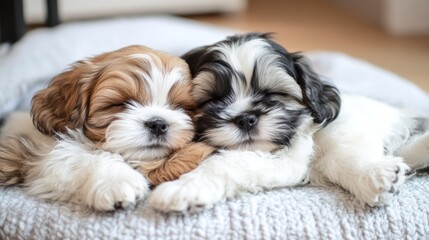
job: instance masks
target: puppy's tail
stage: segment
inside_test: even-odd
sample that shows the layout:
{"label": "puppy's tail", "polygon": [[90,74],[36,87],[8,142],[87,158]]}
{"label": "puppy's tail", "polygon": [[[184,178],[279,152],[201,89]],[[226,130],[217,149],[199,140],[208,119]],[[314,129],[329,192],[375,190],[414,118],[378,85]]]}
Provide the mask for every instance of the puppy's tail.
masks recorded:
{"label": "puppy's tail", "polygon": [[37,145],[33,140],[26,136],[21,136],[17,137],[10,137],[6,138],[0,142],[0,186],[5,186],[22,183],[31,165],[30,163],[40,158],[39,149]]}

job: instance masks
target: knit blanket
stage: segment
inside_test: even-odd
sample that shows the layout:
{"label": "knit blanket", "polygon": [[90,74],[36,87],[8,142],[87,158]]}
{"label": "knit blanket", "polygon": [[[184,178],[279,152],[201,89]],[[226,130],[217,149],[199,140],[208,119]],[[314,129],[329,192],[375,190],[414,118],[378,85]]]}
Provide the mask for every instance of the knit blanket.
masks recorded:
{"label": "knit blanket", "polygon": [[143,202],[134,209],[105,213],[93,212],[74,205],[52,202],[41,201],[25,195],[19,188],[0,189],[0,239],[170,239],[427,239],[429,235],[429,174],[417,176],[406,183],[404,187],[388,206],[375,208],[363,207],[354,201],[354,197],[340,188],[334,186],[327,188],[308,186],[278,189],[255,194],[247,194],[218,204],[212,209],[193,215],[168,215],[159,213],[146,207]]}
{"label": "knit blanket", "polygon": [[[338,186],[324,187],[305,186],[276,189],[255,194],[249,193],[217,204],[211,209],[192,215],[169,215],[160,213],[148,208],[143,200],[133,209],[104,213],[97,212],[71,204],[41,200],[27,195],[18,187],[0,187],[0,239],[182,239],[429,239],[429,174],[421,173],[408,181],[388,206],[372,208],[359,205],[353,196]],[[192,36],[202,36],[206,33],[212,33],[198,43],[209,43],[214,39],[219,40],[232,31],[202,27],[196,23],[194,29],[191,22],[169,17],[154,17],[146,19],[129,19],[109,20],[80,25],[63,25],[59,29],[37,31],[12,48],[8,53],[0,54],[0,62],[9,64],[14,61],[21,66],[9,65],[8,70],[0,67],[0,77],[13,73],[10,77],[24,85],[16,84],[8,85],[10,92],[1,96],[4,104],[1,114],[19,106],[25,108],[22,99],[31,96],[31,89],[35,83],[45,84],[62,66],[58,61],[74,58],[77,51],[81,55],[91,55],[94,51],[90,46],[101,47],[96,37],[107,32],[99,32],[92,37],[84,32],[104,29],[114,36],[112,41],[107,39],[101,44],[107,51],[127,42],[122,42],[116,39],[120,34],[130,37],[134,32],[127,35],[126,28],[132,31],[147,20],[164,23],[167,28],[182,23],[181,27],[193,32]],[[379,99],[391,104],[422,112],[429,113],[429,99],[425,92],[400,77],[367,63],[339,53],[324,52],[308,54],[316,70],[339,87],[341,91],[362,94]],[[179,54],[189,49],[191,43],[174,39],[169,50],[157,45],[156,48]],[[78,51],[63,50],[59,45],[71,44],[76,33],[87,37],[85,42],[77,42],[83,47]],[[41,43],[57,50],[55,59],[51,54],[41,57],[39,52],[32,52],[30,47]],[[23,71],[11,72],[13,68],[23,67],[23,62],[29,72],[33,73],[33,77]],[[33,63],[18,60],[30,56],[40,60]],[[0,78],[0,85],[5,85],[6,79]],[[153,40],[154,46],[160,42]],[[62,35],[55,35],[59,30]],[[115,32],[116,28],[123,32]],[[192,41],[195,45],[197,40]]]}

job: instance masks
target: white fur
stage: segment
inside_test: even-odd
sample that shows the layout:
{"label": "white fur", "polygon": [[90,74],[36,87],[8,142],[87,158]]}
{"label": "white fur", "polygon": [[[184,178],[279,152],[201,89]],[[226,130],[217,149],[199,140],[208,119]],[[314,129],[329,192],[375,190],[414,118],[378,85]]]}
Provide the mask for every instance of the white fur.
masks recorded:
{"label": "white fur", "polygon": [[[246,81],[249,82],[252,76],[254,67],[255,60],[259,58],[264,51],[264,48],[269,46],[266,42],[261,40],[254,40],[256,41],[246,42],[239,45],[235,45],[231,46],[226,44],[222,44],[221,46],[215,46],[212,50],[218,51],[221,53],[218,57],[222,59],[231,64],[233,68],[237,69],[241,69]],[[233,81],[237,84],[235,88],[237,94],[242,93],[247,93],[242,89],[246,89],[244,83],[240,81]],[[250,84],[246,84],[247,86]]]}
{"label": "white fur", "polygon": [[[46,199],[74,202],[100,210],[113,210],[117,207],[127,207],[133,205],[138,200],[147,195],[149,187],[149,182],[142,174],[132,168],[142,162],[165,157],[173,151],[191,140],[193,136],[193,127],[191,118],[182,109],[173,109],[169,104],[169,92],[173,84],[185,80],[180,68],[174,68],[168,72],[163,69],[159,69],[153,61],[162,61],[155,56],[141,54],[130,57],[140,58],[151,66],[148,74],[140,70],[148,86],[147,90],[150,101],[142,105],[133,101],[125,103],[126,110],[118,114],[107,129],[105,139],[102,143],[96,143],[86,138],[81,129],[74,129],[65,134],[57,135],[58,139],[41,134],[33,125],[29,113],[12,113],[7,120],[1,132],[2,139],[7,141],[6,137],[30,138],[37,146],[37,151],[38,159],[28,159],[30,166],[24,182],[25,188],[28,193]],[[163,119],[168,125],[168,130],[162,139],[153,136],[145,125],[147,121],[154,118]]]}
{"label": "white fur", "polygon": [[[407,160],[409,165],[428,166],[429,151],[427,147],[428,135],[422,135],[409,144],[410,129],[414,125],[412,116],[402,111],[379,102],[363,97],[342,95],[343,104],[341,112],[337,119],[326,127],[319,130],[311,124],[303,124],[292,140],[290,149],[285,148],[273,154],[256,152],[230,150],[211,157],[194,170],[182,176],[178,180],[161,184],[151,195],[149,199],[149,205],[164,212],[177,211],[181,212],[194,211],[213,206],[216,202],[229,197],[233,197],[244,191],[254,192],[275,187],[292,186],[302,183],[309,179],[313,184],[335,183],[350,191],[361,203],[373,206],[386,204],[396,191],[400,189],[407,178],[410,167],[404,163],[403,157],[413,156]],[[398,157],[385,152],[383,145],[395,148],[401,146]],[[417,145],[417,152],[413,152],[415,145]],[[424,160],[419,156],[425,156]]]}
{"label": "white fur", "polygon": [[150,70],[148,74],[142,71],[140,73],[146,82],[148,86],[147,93],[151,98],[149,105],[162,106],[168,106],[168,98],[169,92],[174,84],[183,80],[184,80],[182,69],[178,68],[173,68],[170,72],[165,72],[164,69],[159,69],[155,63],[155,62],[159,62],[160,67],[162,65],[160,57],[154,56],[150,56],[147,54],[134,54],[129,57],[139,59],[149,64]]}
{"label": "white fur", "polygon": [[259,128],[262,130],[257,133],[259,134],[252,135],[252,143],[243,144],[243,136],[234,124],[232,123],[229,124],[220,128],[212,129],[208,130],[206,134],[210,142],[214,143],[219,146],[226,146],[231,149],[253,150],[266,151],[270,151],[279,147],[270,141],[273,136],[277,135],[281,130],[275,127],[279,121],[280,121],[278,117],[283,113],[277,109],[276,109],[265,115],[261,115],[258,120]]}
{"label": "white fur", "polygon": [[29,168],[24,185],[27,192],[32,195],[46,199],[73,202],[100,210],[114,210],[115,204],[120,203],[120,206],[125,208],[133,205],[138,200],[146,196],[149,190],[149,182],[142,175],[125,162],[121,155],[100,149],[93,142],[86,138],[80,130],[71,131],[67,134],[60,135],[61,139],[57,141],[53,138],[42,134],[33,126],[29,112],[15,112],[10,115],[2,129],[3,140],[7,140],[5,136],[12,137],[22,134],[36,142],[39,147],[37,154],[42,158],[38,159],[31,159]]}
{"label": "white fur", "polygon": [[398,149],[397,154],[403,157],[409,166],[414,169],[421,169],[425,168],[429,166],[429,156],[428,152],[429,140],[429,132],[424,134],[416,137],[411,140],[410,143]]}
{"label": "white fur", "polygon": [[[242,43],[244,44],[230,46],[225,44],[225,45],[210,48],[210,51],[218,51],[222,53],[217,56],[218,58],[227,62],[238,72],[243,73],[245,82],[237,79],[231,80],[233,90],[237,98],[245,99],[252,94],[250,86],[250,82],[252,78],[255,65],[256,62],[258,66],[259,83],[261,88],[270,88],[289,93],[290,95],[299,99],[302,99],[302,93],[300,88],[292,77],[286,73],[282,67],[277,64],[278,60],[278,56],[274,55],[266,55],[266,48],[270,46],[265,41],[259,40],[253,40],[253,41]],[[207,98],[207,89],[210,89],[214,84],[214,78],[211,73],[203,71],[198,74],[197,78],[204,79],[195,83],[193,92],[196,99],[203,99]],[[238,78],[238,75],[233,75],[232,78]]]}
{"label": "white fur", "polygon": [[278,56],[264,55],[258,59],[258,72],[260,88],[267,88],[276,89],[276,90],[289,93],[290,95],[299,99],[302,99],[302,92],[300,87],[296,83],[295,79],[284,71],[282,67],[278,66],[278,60],[279,62]]}
{"label": "white fur", "polygon": [[[421,168],[429,165],[429,134],[421,135],[419,119],[414,115],[368,98],[348,95],[341,95],[341,108],[337,105],[336,92],[329,93],[329,88],[318,86],[310,68],[298,54],[279,53],[280,46],[271,46],[269,40],[251,34],[246,36],[236,36],[202,50],[206,54],[212,54],[211,58],[228,63],[224,69],[229,75],[213,75],[217,67],[210,59],[194,80],[195,96],[205,101],[210,101],[210,94],[215,81],[229,81],[233,93],[222,96],[215,95],[214,101],[203,110],[201,116],[210,111],[208,117],[217,122],[204,129],[202,140],[214,145],[236,150],[223,151],[205,161],[194,170],[184,175],[176,181],[161,184],[152,194],[148,203],[155,208],[165,212],[173,211],[186,212],[208,207],[225,198],[235,196],[244,191],[254,192],[275,187],[295,186],[304,180],[320,185],[333,183],[341,186],[352,193],[361,203],[373,206],[386,204],[412,174],[409,165],[416,168]],[[256,103],[264,97],[270,96],[277,95],[276,102],[285,105],[259,112],[257,125],[243,133],[234,124],[233,117],[245,112],[257,109],[257,105],[247,108],[252,101]],[[339,109],[339,115],[331,122],[324,117],[325,124],[315,125],[307,119],[303,122],[281,119],[288,116],[299,117],[309,117],[304,109],[311,111],[315,114],[324,114],[324,109],[336,113]],[[287,132],[280,122],[291,121],[285,126],[297,131],[290,131],[290,148],[283,148],[271,154],[266,152],[276,149],[274,139],[285,136]],[[241,151],[237,149],[266,151],[265,153]],[[246,144],[250,139],[257,139],[251,144]],[[288,72],[295,72],[295,76],[290,76]],[[316,106],[319,99],[322,106]],[[427,130],[429,126],[424,126],[422,130]],[[216,108],[217,101],[222,103]],[[278,131],[281,125],[284,131]],[[189,58],[191,65],[194,58]]]}
{"label": "white fur", "polygon": [[302,98],[301,90],[293,78],[286,73],[280,66],[277,66],[278,56],[272,55],[267,56],[266,53],[267,53],[266,48],[270,47],[266,41],[259,39],[255,39],[255,40],[242,43],[243,44],[232,45],[224,44],[214,47],[210,50],[216,50],[222,52],[217,56],[221,59],[231,64],[233,68],[244,74],[246,82],[240,81],[232,81],[234,91],[237,96],[242,97],[251,94],[250,83],[256,62],[258,65],[258,75],[260,76],[259,83],[261,88],[269,87],[277,89],[279,88],[298,98]]}
{"label": "white fur", "polygon": [[205,208],[211,207],[217,202],[225,198],[233,197],[244,191],[256,192],[277,187],[294,186],[308,182],[308,165],[313,153],[313,140],[311,137],[312,132],[316,130],[312,125],[312,119],[307,119],[303,124],[299,134],[295,135],[292,141],[292,149],[285,148],[273,154],[266,152],[257,151],[223,150],[218,154],[207,159],[199,166],[194,170],[181,176],[178,180],[162,184],[156,188],[149,198],[148,203],[152,208],[167,212],[173,211],[178,212],[196,211]]}
{"label": "white fur", "polygon": [[[42,198],[56,200],[79,203],[93,208],[99,210],[114,210],[115,204],[120,203],[120,206],[125,208],[134,205],[135,201],[140,199],[148,193],[149,189],[149,183],[141,174],[130,167],[119,154],[112,153],[102,150],[98,150],[87,140],[83,141],[65,136],[65,138],[55,144],[54,148],[30,169],[25,183],[28,193]],[[80,137],[85,138],[79,132],[73,132]]]}
{"label": "white fur", "polygon": [[[359,201],[373,206],[386,204],[395,191],[399,190],[406,178],[405,173],[410,170],[401,157],[385,154],[384,146],[389,146],[398,141],[404,141],[396,144],[404,144],[407,139],[409,132],[411,116],[409,118],[399,110],[371,99],[357,96],[342,95],[342,109],[337,119],[326,127],[315,133],[314,140],[317,144],[314,161],[310,175],[312,183],[319,184],[330,182],[338,184],[353,193]],[[397,175],[394,171],[399,171]]]}
{"label": "white fur", "polygon": [[[137,103],[133,102],[127,106],[127,110],[117,115],[118,119],[113,121],[108,127],[106,135],[106,141],[103,145],[103,149],[113,152],[120,153],[125,159],[139,162],[151,160],[163,157],[170,153],[171,149],[178,149],[178,143],[185,134],[189,135],[193,132],[193,127],[191,119],[185,112],[179,109],[173,110],[166,106],[160,106],[156,105],[148,106],[143,106]],[[165,120],[168,125],[168,131],[164,141],[160,142],[156,139],[150,137],[149,129],[144,127],[144,122],[153,118],[160,118]],[[150,147],[154,145],[160,145],[154,149]],[[189,139],[193,136],[188,136]]]}

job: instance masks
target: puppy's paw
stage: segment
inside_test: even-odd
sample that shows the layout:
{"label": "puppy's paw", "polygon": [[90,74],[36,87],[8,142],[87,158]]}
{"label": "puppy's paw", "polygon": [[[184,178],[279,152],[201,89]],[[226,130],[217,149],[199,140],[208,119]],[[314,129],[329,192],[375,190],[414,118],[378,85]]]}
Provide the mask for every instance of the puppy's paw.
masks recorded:
{"label": "puppy's paw", "polygon": [[390,201],[394,194],[398,192],[404,183],[406,179],[415,174],[411,172],[411,168],[406,165],[401,157],[384,157],[383,160],[371,165],[361,173],[359,180],[356,182],[355,191],[356,197],[363,203],[365,203],[371,206],[381,206],[386,204]]}
{"label": "puppy's paw", "polygon": [[110,165],[108,169],[99,169],[94,172],[84,187],[87,191],[86,196],[83,196],[86,204],[94,209],[104,211],[109,211],[118,209],[131,207],[135,205],[137,201],[146,196],[149,191],[149,183],[141,174],[122,162],[118,162],[118,164]]}
{"label": "puppy's paw", "polygon": [[153,191],[149,197],[148,204],[151,207],[157,210],[164,212],[187,213],[194,213],[211,207],[222,199],[224,195],[223,186],[218,186],[211,181],[199,179],[200,180],[180,178],[180,179],[170,182],[166,182],[160,185]]}

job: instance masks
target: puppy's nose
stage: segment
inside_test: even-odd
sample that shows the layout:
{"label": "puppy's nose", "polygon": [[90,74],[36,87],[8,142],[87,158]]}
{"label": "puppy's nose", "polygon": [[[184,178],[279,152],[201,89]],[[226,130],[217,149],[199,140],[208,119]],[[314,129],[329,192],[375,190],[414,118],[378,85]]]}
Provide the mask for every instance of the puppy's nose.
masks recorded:
{"label": "puppy's nose", "polygon": [[249,131],[255,127],[258,121],[258,117],[256,115],[248,113],[244,113],[234,118],[234,122],[240,129],[244,130]]}
{"label": "puppy's nose", "polygon": [[151,133],[156,135],[158,136],[162,135],[166,133],[168,129],[168,125],[166,121],[162,119],[156,118],[155,119],[151,119],[146,122],[145,121],[145,126],[149,129]]}

